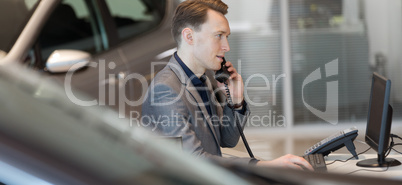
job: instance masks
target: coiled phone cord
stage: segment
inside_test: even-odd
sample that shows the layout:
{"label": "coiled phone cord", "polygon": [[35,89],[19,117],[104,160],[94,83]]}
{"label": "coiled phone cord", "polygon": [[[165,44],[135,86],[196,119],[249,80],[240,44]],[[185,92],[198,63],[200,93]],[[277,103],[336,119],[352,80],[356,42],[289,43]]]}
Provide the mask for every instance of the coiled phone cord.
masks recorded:
{"label": "coiled phone cord", "polygon": [[[237,119],[234,108],[231,108],[232,112],[234,116],[235,122],[241,137],[246,148],[248,153],[251,158],[255,158],[248,144],[248,143],[244,134],[241,126]],[[228,103],[231,105],[233,105],[233,102],[231,98],[230,93],[227,82],[225,80],[224,85],[225,83],[226,92],[228,100]]]}

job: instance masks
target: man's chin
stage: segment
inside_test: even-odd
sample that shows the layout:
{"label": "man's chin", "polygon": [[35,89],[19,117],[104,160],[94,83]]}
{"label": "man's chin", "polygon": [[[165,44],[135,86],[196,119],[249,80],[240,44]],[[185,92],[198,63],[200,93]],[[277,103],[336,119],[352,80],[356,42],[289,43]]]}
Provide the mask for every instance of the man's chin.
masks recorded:
{"label": "man's chin", "polygon": [[213,70],[213,71],[217,71],[221,69],[221,66],[217,66],[219,67],[215,67]]}

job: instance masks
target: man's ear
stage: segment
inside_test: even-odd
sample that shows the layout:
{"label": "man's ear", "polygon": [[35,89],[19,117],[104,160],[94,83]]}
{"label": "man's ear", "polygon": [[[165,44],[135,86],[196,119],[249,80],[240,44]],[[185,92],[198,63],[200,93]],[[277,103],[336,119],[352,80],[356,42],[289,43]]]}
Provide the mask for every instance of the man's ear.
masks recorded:
{"label": "man's ear", "polygon": [[187,44],[192,45],[194,41],[193,40],[193,30],[189,28],[184,28],[182,31],[182,36],[183,42],[184,40]]}

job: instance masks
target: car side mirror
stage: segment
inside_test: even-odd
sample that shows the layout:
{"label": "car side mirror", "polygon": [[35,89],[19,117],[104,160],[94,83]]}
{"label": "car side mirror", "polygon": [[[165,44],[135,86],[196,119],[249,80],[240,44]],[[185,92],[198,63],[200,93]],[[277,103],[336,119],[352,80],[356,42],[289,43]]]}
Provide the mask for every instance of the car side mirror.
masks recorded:
{"label": "car side mirror", "polygon": [[83,51],[75,50],[54,50],[48,59],[46,63],[46,67],[49,72],[56,73],[67,72],[70,70],[76,70],[80,69],[84,67],[89,63],[90,55],[89,53]]}

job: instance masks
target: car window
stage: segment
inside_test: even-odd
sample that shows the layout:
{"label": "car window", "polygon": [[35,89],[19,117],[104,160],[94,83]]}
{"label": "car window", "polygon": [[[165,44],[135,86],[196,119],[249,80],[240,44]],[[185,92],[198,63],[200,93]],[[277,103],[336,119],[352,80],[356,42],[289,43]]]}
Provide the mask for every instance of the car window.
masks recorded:
{"label": "car window", "polygon": [[0,0],[0,23],[1,27],[0,32],[0,58],[6,54],[12,47],[25,26],[36,6],[39,0]]}
{"label": "car window", "polygon": [[124,40],[131,37],[136,36],[153,29],[161,22],[164,16],[165,12],[166,0],[106,0],[107,5],[112,16],[118,31],[118,36],[120,41]]}
{"label": "car window", "polygon": [[54,50],[61,49],[71,49],[89,52],[89,53],[94,54],[103,51],[106,46],[102,43],[102,35],[105,34],[100,31],[97,20],[94,15],[94,10],[93,6],[89,5],[83,0],[64,0],[61,4],[56,7],[49,19],[46,23],[39,37],[39,42],[41,49],[41,53],[43,61],[46,61],[47,59]]}

